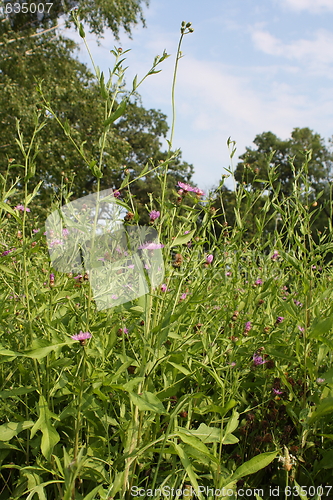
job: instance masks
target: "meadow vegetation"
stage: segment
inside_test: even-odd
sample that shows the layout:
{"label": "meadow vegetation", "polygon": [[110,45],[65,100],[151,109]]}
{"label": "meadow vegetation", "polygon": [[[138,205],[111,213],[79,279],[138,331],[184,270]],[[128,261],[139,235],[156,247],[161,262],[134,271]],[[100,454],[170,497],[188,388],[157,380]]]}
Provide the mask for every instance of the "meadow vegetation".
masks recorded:
{"label": "meadow vegetation", "polygon": [[[17,122],[17,142],[22,158],[8,158],[7,173],[1,176],[0,227],[0,324],[1,334],[0,357],[0,455],[1,499],[110,499],[151,497],[164,498],[171,489],[180,491],[180,497],[218,498],[242,498],[241,488],[248,498],[271,499],[271,488],[278,488],[277,498],[333,498],[332,483],[333,453],[331,424],[333,409],[333,346],[332,265],[332,191],[327,202],[328,217],[323,231],[314,233],[314,221],[322,213],[313,194],[309,172],[312,150],[306,151],[297,167],[289,157],[292,178],[290,192],[281,193],[277,169],[267,157],[260,190],[250,189],[246,183],[238,182],[233,199],[233,223],[228,219],[223,180],[213,193],[203,193],[200,188],[178,180],[171,190],[167,170],[178,154],[171,152],[173,127],[167,156],[159,162],[150,161],[136,177],[141,183],[152,170],[160,184],[160,194],[150,193],[144,208],[147,222],[157,231],[164,255],[165,281],[135,300],[102,311],[95,307],[87,268],[78,273],[60,273],[51,266],[43,218],[38,211],[39,183],[34,186],[35,162],[38,152],[38,138],[48,118],[36,114],[33,134],[26,138]],[[97,193],[101,188],[103,157],[109,131],[125,110],[130,96],[119,94],[124,75],[122,50],[114,49],[115,64],[107,83],[96,68],[105,113],[98,142],[100,146],[98,161],[92,159],[84,145],[79,144],[63,116],[59,117],[39,87],[47,115],[52,115],[95,178]],[[137,181],[126,174],[116,189],[117,201],[124,211],[125,228],[143,224],[131,188]],[[59,184],[49,213],[73,199],[71,181]],[[167,54],[157,57],[147,76],[154,73]],[[192,30],[190,23],[182,23],[181,38]],[[22,173],[16,180],[10,173],[14,168]],[[76,17],[81,36],[86,36]],[[232,157],[235,143],[229,142]],[[113,255],[104,255],[104,259],[112,261]],[[247,221],[250,217],[252,225],[249,233]],[[260,198],[262,207],[254,212]],[[133,91],[139,86],[134,80]]]}

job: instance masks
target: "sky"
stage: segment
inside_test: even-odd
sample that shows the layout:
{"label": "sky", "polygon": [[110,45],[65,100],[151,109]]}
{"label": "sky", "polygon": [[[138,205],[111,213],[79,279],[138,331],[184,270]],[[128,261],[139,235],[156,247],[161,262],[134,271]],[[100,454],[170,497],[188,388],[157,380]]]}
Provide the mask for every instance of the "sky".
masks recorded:
{"label": "sky", "polygon": [[[255,148],[253,141],[256,135],[269,131],[286,140],[295,127],[308,127],[327,140],[333,135],[333,0],[150,0],[149,8],[143,8],[147,27],[138,26],[132,30],[132,41],[122,32],[118,43],[111,32],[106,31],[99,47],[94,36],[87,33],[87,40],[96,65],[107,75],[114,62],[114,56],[109,52],[115,46],[131,50],[126,55],[126,81],[129,89],[135,74],[140,78],[148,71],[156,55],[162,55],[164,49],[171,56],[161,64],[161,73],[149,77],[138,90],[142,98],[142,105],[147,109],[159,109],[166,115],[170,127],[172,118],[171,89],[175,59],[182,21],[191,22],[194,32],[184,37],[176,84],[176,119],[173,149],[181,148],[183,160],[194,165],[193,181],[205,192],[217,186],[227,168],[235,168],[239,155],[244,154],[246,146]],[[62,33],[79,43],[78,59],[91,67],[90,60],[79,34],[63,29]],[[231,163],[227,142],[229,137],[236,142],[237,149]],[[229,189],[233,187],[232,176],[225,181]]]}

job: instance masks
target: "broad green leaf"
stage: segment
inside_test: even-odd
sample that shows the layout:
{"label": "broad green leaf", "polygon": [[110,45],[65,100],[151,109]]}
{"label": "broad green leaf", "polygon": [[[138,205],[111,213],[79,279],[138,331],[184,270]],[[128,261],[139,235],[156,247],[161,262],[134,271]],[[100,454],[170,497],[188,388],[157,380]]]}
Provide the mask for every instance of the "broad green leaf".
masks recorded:
{"label": "broad green leaf", "polygon": [[220,442],[221,438],[221,432],[219,428],[214,427],[210,427],[203,423],[201,423],[198,429],[194,430],[191,431],[191,433],[200,439],[203,443],[207,443]]}
{"label": "broad green leaf", "polygon": [[197,230],[192,230],[192,231],[185,235],[179,236],[175,238],[170,247],[170,248],[174,247],[178,245],[186,244],[187,242],[191,240],[191,239],[194,235],[196,231]]}
{"label": "broad green leaf", "polygon": [[24,421],[20,422],[7,422],[7,423],[0,426],[0,441],[8,441],[22,431],[31,427],[34,425],[34,421]]}
{"label": "broad green leaf", "polygon": [[55,418],[58,420],[60,419],[50,411],[44,396],[40,396],[38,406],[39,413],[39,417],[37,421],[31,430],[31,439],[39,429],[42,433],[41,448],[42,453],[47,460],[49,460],[54,446],[60,439],[59,435],[51,421],[51,418]]}
{"label": "broad green leaf", "polygon": [[37,389],[33,387],[25,388],[27,387],[19,387],[21,388],[12,389],[1,391],[0,392],[0,398],[4,399],[30,393],[31,392],[33,392]]}
{"label": "broad green leaf", "polygon": [[333,413],[333,397],[327,397],[329,398],[325,398],[322,402],[316,409],[311,416],[308,421],[308,426],[309,426],[314,422],[320,418],[328,414]]}
{"label": "broad green leaf", "polygon": [[258,455],[254,457],[240,466],[236,470],[229,480],[233,481],[237,481],[245,476],[253,474],[269,465],[277,456],[278,452],[267,452]]}
{"label": "broad green leaf", "polygon": [[319,318],[315,318],[311,327],[309,338],[317,338],[317,337],[327,333],[332,329],[333,325],[333,315],[332,315],[322,320]]}
{"label": "broad green leaf", "polygon": [[57,349],[66,345],[70,345],[67,343],[59,343],[61,344],[56,344],[39,348],[24,353],[24,356],[29,358],[36,359],[41,359],[45,357],[51,352]]}
{"label": "broad green leaf", "polygon": [[211,454],[209,450],[206,446],[200,439],[193,435],[191,431],[181,431],[179,428],[176,432],[176,433],[183,442],[191,446],[208,457],[214,462],[218,462],[218,460]]}
{"label": "broad green leaf", "polygon": [[161,414],[165,414],[167,413],[161,401],[153,394],[149,392],[145,392],[140,395],[133,393],[129,393],[132,401],[138,407],[140,411],[150,411]]}
{"label": "broad green leaf", "polygon": [[168,363],[184,374],[187,375],[189,375],[191,372],[187,369],[181,365],[178,364],[170,361]]}

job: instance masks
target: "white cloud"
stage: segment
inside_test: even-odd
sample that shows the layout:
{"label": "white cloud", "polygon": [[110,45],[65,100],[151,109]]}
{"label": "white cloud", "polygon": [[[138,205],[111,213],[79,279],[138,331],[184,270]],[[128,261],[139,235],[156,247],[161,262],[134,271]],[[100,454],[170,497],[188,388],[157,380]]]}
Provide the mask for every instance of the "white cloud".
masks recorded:
{"label": "white cloud", "polygon": [[306,10],[317,13],[322,12],[326,10],[333,10],[333,0],[284,0],[284,5],[292,9],[297,11]]}
{"label": "white cloud", "polygon": [[312,40],[306,39],[301,39],[293,41],[289,43],[285,43],[280,39],[272,35],[267,31],[260,29],[254,29],[252,32],[252,39],[256,48],[267,54],[277,56],[282,56],[288,59],[301,60],[308,62],[314,61],[317,63],[329,64],[333,62],[333,33],[325,30],[319,30],[314,34],[314,38]]}

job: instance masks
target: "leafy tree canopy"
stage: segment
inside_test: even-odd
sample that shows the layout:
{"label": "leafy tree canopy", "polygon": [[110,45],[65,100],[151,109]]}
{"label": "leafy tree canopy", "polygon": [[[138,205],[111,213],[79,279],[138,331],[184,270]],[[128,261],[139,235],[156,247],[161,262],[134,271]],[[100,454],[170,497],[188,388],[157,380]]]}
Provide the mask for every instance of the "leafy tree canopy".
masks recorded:
{"label": "leafy tree canopy", "polygon": [[318,134],[307,128],[295,128],[291,134],[291,138],[286,140],[279,139],[276,135],[271,132],[265,132],[255,137],[254,142],[256,149],[247,147],[245,153],[240,156],[241,162],[238,163],[235,173],[235,177],[238,182],[243,182],[250,187],[256,189],[263,189],[263,183],[257,181],[261,179],[268,180],[269,169],[275,168],[276,172],[276,178],[273,184],[276,188],[280,183],[281,189],[281,195],[289,196],[292,192],[292,188],[294,175],[291,161],[297,174],[306,158],[306,154],[312,149],[311,159],[308,164],[309,178],[312,189],[317,193],[322,190],[328,179],[332,166],[333,155],[325,144],[324,139]]}
{"label": "leafy tree canopy", "polygon": [[[0,31],[8,30],[8,23],[13,33],[20,33],[24,35],[30,31],[35,32],[38,28],[47,29],[56,24],[61,15],[65,19],[67,27],[76,25],[71,21],[70,11],[74,8],[80,7],[80,20],[84,21],[90,32],[95,34],[101,37],[106,29],[111,29],[115,37],[119,39],[119,30],[122,29],[129,35],[131,35],[131,29],[140,22],[145,25],[142,10],[142,3],[148,5],[150,0],[53,0],[50,2],[46,0],[38,0],[38,2],[31,0],[5,0],[2,18],[7,18],[8,22],[7,26],[0,24]],[[34,6],[38,6],[37,10]]]}
{"label": "leafy tree canopy", "polygon": [[[67,121],[72,136],[78,146],[84,143],[83,147],[91,160],[97,160],[100,149],[99,145],[104,119],[104,106],[99,87],[88,68],[71,55],[75,45],[73,41],[59,37],[54,41],[52,33],[45,33],[39,37],[18,40],[5,46],[0,64],[0,171],[4,176],[7,169],[9,159],[16,159],[10,162],[10,177],[13,181],[18,176],[22,177],[23,171],[17,164],[22,162],[22,156],[16,141],[16,119],[20,119],[20,126],[27,144],[33,133],[35,112],[43,110],[41,97],[37,90],[36,82],[43,80],[42,87],[45,97],[55,111],[57,118],[63,122]],[[138,100],[129,103],[125,114],[109,131],[102,168],[101,188],[113,187],[118,189],[127,172],[132,180],[151,159],[154,165],[166,158],[167,154],[162,148],[161,140],[166,137],[168,130],[166,116],[159,111],[143,109]],[[75,178],[71,188],[74,197],[80,197],[94,191],[96,180],[80,155],[61,129],[54,116],[48,114],[40,118],[46,119],[46,126],[38,133],[39,152],[36,158],[36,174],[30,181],[31,188],[43,181],[39,197],[35,199],[39,206],[47,208],[54,193],[60,196],[59,186]],[[159,186],[157,172],[153,172],[132,186],[132,191],[136,196],[143,213],[145,203],[149,203],[149,192],[159,195]],[[194,168],[179,158],[170,164],[168,183],[168,191],[173,190],[178,181],[189,182]]]}

